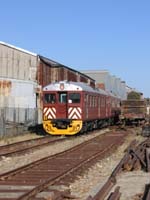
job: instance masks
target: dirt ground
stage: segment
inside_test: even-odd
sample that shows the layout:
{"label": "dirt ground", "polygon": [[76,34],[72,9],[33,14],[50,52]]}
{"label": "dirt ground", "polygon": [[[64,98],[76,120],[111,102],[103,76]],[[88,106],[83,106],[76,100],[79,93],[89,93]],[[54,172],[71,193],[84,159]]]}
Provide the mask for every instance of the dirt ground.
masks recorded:
{"label": "dirt ground", "polygon": [[[124,150],[127,148],[131,141],[135,139],[141,142],[146,139],[139,135],[141,130],[138,128],[126,137],[124,144],[117,149],[115,153],[104,159],[98,162],[92,167],[83,174],[78,176],[74,182],[70,184],[69,188],[71,192],[71,194],[77,197],[81,200],[85,200],[90,194],[94,195],[97,190],[103,186],[105,182],[108,178],[123,156],[124,154]],[[105,129],[91,135],[84,135],[76,138],[72,141],[65,141],[61,143],[57,143],[52,146],[43,148],[42,150],[38,150],[32,153],[21,156],[10,158],[5,156],[0,162],[0,174],[29,163],[39,159],[43,157],[57,153],[65,150],[95,136],[95,134],[102,134],[110,130],[109,129]],[[150,183],[150,174],[142,171],[135,171],[133,172],[125,172],[121,174],[117,178],[117,182],[116,186],[120,186],[120,190],[122,194],[120,200],[139,200],[138,195],[144,192],[145,184]],[[2,145],[23,140],[27,140],[33,138],[41,137],[34,134],[27,134],[23,136],[18,136],[13,138],[9,138],[0,141],[0,145]]]}
{"label": "dirt ground", "polygon": [[[124,154],[124,151],[128,146],[132,140],[136,139],[139,143],[146,139],[139,135],[141,130],[137,129],[131,133],[126,139],[125,143],[121,146],[118,149],[118,150],[109,157],[102,160],[95,165],[84,174],[84,176],[79,176],[77,180],[72,184],[71,183],[70,188],[71,190],[73,195],[77,195],[81,200],[86,200],[86,198],[90,195],[94,196],[97,191],[102,187],[109,177],[119,162],[122,158]],[[124,172],[117,177],[117,183],[111,192],[114,191],[114,190],[116,186],[120,186],[121,197],[120,200],[140,200],[139,195],[139,194],[143,193],[145,188],[145,184],[146,184],[150,183],[150,173],[148,173],[141,171],[135,171],[131,172]]]}
{"label": "dirt ground", "polygon": [[0,139],[0,146],[9,144],[21,141],[33,139],[41,137],[44,137],[39,135],[38,135],[34,133],[25,133],[27,134],[19,135],[18,135],[14,137],[13,136],[9,137],[2,139],[4,138]]}

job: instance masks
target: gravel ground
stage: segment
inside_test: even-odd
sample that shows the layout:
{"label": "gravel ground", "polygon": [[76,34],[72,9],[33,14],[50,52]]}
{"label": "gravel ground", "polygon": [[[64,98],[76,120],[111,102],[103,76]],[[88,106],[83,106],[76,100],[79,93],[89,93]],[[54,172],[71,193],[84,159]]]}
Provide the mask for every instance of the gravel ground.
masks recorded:
{"label": "gravel ground", "polygon": [[[132,132],[126,139],[125,143],[118,148],[118,150],[109,157],[104,159],[97,163],[84,174],[84,176],[78,178],[75,182],[70,185],[70,187],[72,194],[78,197],[80,198],[78,199],[84,200],[90,195],[94,195],[104,184],[107,180],[110,175],[124,155],[124,151],[128,146],[133,139],[137,139],[140,143],[141,142],[145,139],[139,135],[140,130],[138,128],[137,130]],[[141,171],[138,171],[134,172],[127,172],[122,174],[118,176],[118,180],[116,186],[120,186],[121,188],[120,190],[122,194],[120,200],[135,200],[135,196],[138,194],[143,192],[145,187],[145,184],[150,183],[149,174]],[[140,180],[137,188],[136,189],[136,184],[135,184],[137,180]]]}
{"label": "gravel ground", "polygon": [[[124,144],[119,147],[117,151],[110,156],[98,162],[91,168],[86,171],[82,176],[78,176],[74,182],[70,184],[69,188],[71,192],[71,194],[77,196],[81,200],[85,200],[90,194],[94,195],[96,190],[102,187],[105,182],[121,159],[124,155],[124,151],[128,146],[133,139],[137,139],[140,143],[145,139],[139,135],[140,131],[137,127],[137,129],[127,136]],[[76,145],[81,143],[97,135],[102,134],[110,130],[109,129],[105,129],[99,131],[99,132],[87,135],[83,135],[75,138],[73,140],[65,141],[61,143],[56,143],[50,147],[46,147],[41,150],[36,150],[35,152],[21,156],[10,158],[3,157],[3,158],[0,162],[0,174],[29,163],[49,155],[52,155],[65,150]],[[149,183],[149,174],[141,171],[132,172],[124,173],[118,176],[117,185],[121,186],[120,192],[121,190],[122,195],[120,200],[135,200],[135,196],[143,191],[146,183]],[[11,138],[11,140],[4,141],[0,140],[0,145],[5,144],[23,140],[26,139],[30,139],[30,135],[30,134],[22,137]],[[31,138],[40,137],[33,134],[31,133]],[[137,188],[137,183],[139,183]]]}
{"label": "gravel ground", "polygon": [[[37,150],[32,153],[28,153],[22,156],[12,157],[5,157],[3,156],[1,161],[0,162],[0,174],[1,174],[19,167],[30,163],[34,161],[38,160],[47,156],[56,154],[57,153],[64,151],[70,148],[83,142],[84,141],[88,140],[91,138],[96,136],[97,135],[102,134],[110,130],[108,129],[103,129],[105,130],[101,130],[98,132],[91,134],[79,136],[75,138],[72,140],[67,140],[60,143],[59,142],[49,146],[47,146],[39,150]],[[23,136],[17,137],[10,140],[9,140],[12,144],[12,140],[14,142],[20,141],[26,139],[24,138],[29,139],[29,135],[25,136],[27,137]],[[5,141],[2,141],[1,139],[1,143],[5,144]],[[31,133],[31,138],[35,138],[34,137]],[[6,141],[6,144],[7,144],[8,141]],[[35,136],[36,138],[36,135]]]}
{"label": "gravel ground", "polygon": [[43,137],[43,136],[38,135],[34,133],[28,133],[20,136],[19,135],[14,137],[9,137],[4,139],[0,139],[0,146],[10,144],[16,142],[27,140],[38,138]]}
{"label": "gravel ground", "polygon": [[139,198],[135,198],[141,195],[145,189],[145,184],[149,184],[150,182],[150,173],[146,173],[142,171],[133,171],[131,172],[127,172],[120,175],[117,180],[117,185],[115,186],[120,186],[120,192],[123,194],[120,200],[124,200],[131,199],[135,200]]}

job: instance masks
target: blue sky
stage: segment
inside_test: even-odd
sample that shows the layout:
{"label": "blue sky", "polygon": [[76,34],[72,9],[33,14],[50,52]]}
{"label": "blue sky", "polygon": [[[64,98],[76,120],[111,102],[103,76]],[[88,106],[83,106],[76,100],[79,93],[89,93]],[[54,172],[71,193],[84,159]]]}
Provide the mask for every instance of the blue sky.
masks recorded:
{"label": "blue sky", "polygon": [[0,12],[0,40],[36,53],[40,54],[77,70],[99,70],[107,69],[111,74],[121,78],[122,80],[126,81],[126,84],[143,92],[145,97],[150,97],[150,86],[149,88],[150,78],[150,0],[0,0],[1,11]]}

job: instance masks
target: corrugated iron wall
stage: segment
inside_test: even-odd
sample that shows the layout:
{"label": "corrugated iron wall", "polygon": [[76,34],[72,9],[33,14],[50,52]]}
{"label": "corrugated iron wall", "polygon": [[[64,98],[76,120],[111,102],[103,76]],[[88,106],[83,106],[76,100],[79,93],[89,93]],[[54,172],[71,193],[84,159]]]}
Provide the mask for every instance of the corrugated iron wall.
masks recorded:
{"label": "corrugated iron wall", "polygon": [[93,87],[95,87],[95,81],[89,78],[85,75],[85,76],[78,72],[74,70],[69,69],[71,68],[66,68],[62,66],[55,66],[51,67],[51,66],[41,61],[40,61],[39,65],[38,76],[38,81],[39,85],[43,85],[41,86],[43,87],[53,82],[66,80],[69,81],[73,81],[78,82],[78,81],[87,83]]}
{"label": "corrugated iron wall", "polygon": [[13,108],[3,107],[5,108],[0,108],[0,137],[6,136],[9,135],[14,135],[24,133],[22,132],[28,130],[28,127],[36,125],[37,123],[38,113],[37,115],[38,110],[37,109],[17,108]]}
{"label": "corrugated iron wall", "polygon": [[110,75],[109,72],[104,70],[105,71],[98,70],[100,71],[96,70],[98,71],[91,71],[85,70],[81,72],[84,73],[96,80],[97,84],[97,86],[101,88],[106,90],[107,91],[111,92],[115,95],[119,97],[121,97],[121,99],[126,99],[126,85],[124,81],[124,85],[121,80],[115,76]]}
{"label": "corrugated iron wall", "polygon": [[17,79],[24,80],[28,80],[35,81],[36,79],[37,61],[37,57],[18,50],[4,45],[0,44],[0,77],[12,78]]}
{"label": "corrugated iron wall", "polygon": [[14,127],[15,129],[17,126],[21,126],[25,129],[30,126],[33,125],[37,124],[38,120],[37,115],[38,108],[36,107],[37,101],[35,93],[36,83],[32,83],[28,81],[23,81],[12,79],[0,79],[0,115],[1,113],[0,122],[0,136],[7,134],[9,128],[12,133]]}
{"label": "corrugated iron wall", "polygon": [[[58,71],[59,76],[58,80],[56,75],[55,78],[56,76],[56,80],[53,81],[63,80],[61,81],[63,81],[65,77],[64,78],[65,70],[63,67],[62,67],[58,68],[59,73]],[[56,71],[56,70],[55,69],[55,71]],[[66,76],[66,75],[65,74],[65,76]]]}
{"label": "corrugated iron wall", "polygon": [[77,82],[78,78],[78,73],[71,71],[68,70],[67,73],[67,79],[65,80],[74,81],[72,82]]}
{"label": "corrugated iron wall", "polygon": [[5,113],[4,109],[1,108],[0,111],[0,137],[3,137],[5,134],[5,128],[6,130],[5,125],[5,118],[4,111]]}
{"label": "corrugated iron wall", "polygon": [[88,83],[88,78],[81,75],[80,76],[80,82]]}
{"label": "corrugated iron wall", "polygon": [[38,110],[36,106],[36,102],[37,74],[37,67],[38,59],[36,55],[30,53],[11,46],[0,43],[0,137],[9,134],[16,134],[20,126],[22,129],[26,129],[30,125],[37,124],[37,112]]}

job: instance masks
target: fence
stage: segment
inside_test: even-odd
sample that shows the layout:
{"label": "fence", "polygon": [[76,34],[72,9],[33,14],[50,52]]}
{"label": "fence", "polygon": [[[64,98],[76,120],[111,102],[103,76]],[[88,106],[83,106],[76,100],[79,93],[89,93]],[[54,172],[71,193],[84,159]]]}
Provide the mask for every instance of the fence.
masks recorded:
{"label": "fence", "polygon": [[4,137],[10,135],[16,135],[21,134],[29,128],[27,127],[34,126],[38,123],[38,109],[20,108],[10,108],[4,107],[6,108],[0,108],[0,137]]}

